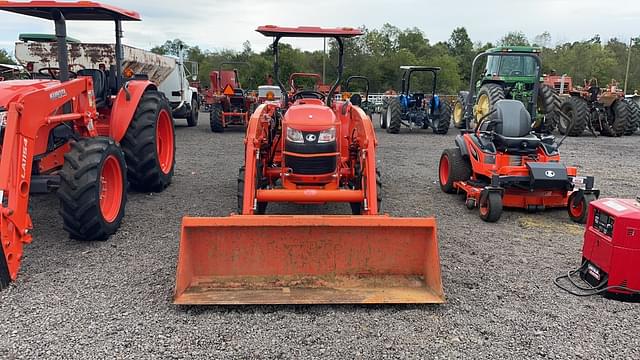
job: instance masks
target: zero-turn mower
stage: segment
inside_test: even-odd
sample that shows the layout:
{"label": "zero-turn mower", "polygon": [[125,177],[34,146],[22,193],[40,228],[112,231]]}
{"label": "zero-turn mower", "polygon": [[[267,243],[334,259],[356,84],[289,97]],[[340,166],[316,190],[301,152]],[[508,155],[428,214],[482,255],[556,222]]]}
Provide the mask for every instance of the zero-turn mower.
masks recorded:
{"label": "zero-turn mower", "polygon": [[[144,75],[125,76],[122,68],[123,56],[121,41],[123,21],[140,21],[139,13],[88,1],[70,2],[42,1],[22,2],[0,1],[0,10],[51,20],[55,23],[59,66],[42,69],[43,79],[5,81],[0,83],[0,138],[1,142],[0,181],[0,289],[17,277],[23,255],[23,245],[31,242],[33,226],[29,211],[30,194],[56,192],[60,200],[60,211],[64,228],[72,238],[80,240],[106,240],[120,227],[125,211],[127,187],[146,192],[160,192],[170,184],[175,163],[174,125],[168,101]],[[74,72],[69,70],[69,52],[66,39],[66,20],[111,21],[115,22],[116,64],[108,69],[84,69]]]}
{"label": "zero-turn mower", "polygon": [[[218,218],[183,218],[174,304],[397,303],[439,303],[444,301],[441,282],[435,222],[434,218],[395,218],[379,215],[380,193],[379,173],[376,168],[376,137],[372,122],[362,109],[346,101],[336,101],[333,96],[342,78],[344,39],[362,35],[360,30],[349,28],[287,27],[261,26],[257,31],[274,39],[274,75],[283,97],[282,102],[265,102],[250,117],[245,139],[245,159],[238,176],[238,215]],[[339,49],[338,78],[327,93],[311,90],[302,90],[290,95],[279,77],[279,42],[283,37],[334,38]],[[272,201],[303,204],[348,203],[354,215],[313,216],[309,215],[263,215]]]}
{"label": "zero-turn mower", "polygon": [[466,194],[466,204],[469,209],[479,208],[481,219],[492,223],[500,219],[503,207],[518,208],[536,211],[557,207],[567,207],[571,220],[581,223],[585,222],[589,203],[599,197],[599,191],[594,188],[594,177],[578,177],[576,167],[568,167],[561,163],[558,149],[562,142],[556,142],[554,136],[532,132],[531,118],[521,102],[516,100],[500,100],[494,104],[494,109],[479,120],[475,129],[464,131],[454,139],[457,147],[444,150],[439,162],[439,181],[442,190],[447,193],[455,193],[460,192]]}

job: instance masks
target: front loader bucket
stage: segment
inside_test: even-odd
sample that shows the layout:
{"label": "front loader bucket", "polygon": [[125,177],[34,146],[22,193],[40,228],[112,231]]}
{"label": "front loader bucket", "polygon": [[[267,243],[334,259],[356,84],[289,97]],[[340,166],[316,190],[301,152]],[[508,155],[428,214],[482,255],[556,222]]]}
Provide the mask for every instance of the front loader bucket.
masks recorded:
{"label": "front loader bucket", "polygon": [[319,304],[358,303],[443,303],[444,297],[441,280],[435,219],[431,218],[394,218],[386,216],[268,216],[235,215],[221,218],[184,218],[179,253],[174,304]]}

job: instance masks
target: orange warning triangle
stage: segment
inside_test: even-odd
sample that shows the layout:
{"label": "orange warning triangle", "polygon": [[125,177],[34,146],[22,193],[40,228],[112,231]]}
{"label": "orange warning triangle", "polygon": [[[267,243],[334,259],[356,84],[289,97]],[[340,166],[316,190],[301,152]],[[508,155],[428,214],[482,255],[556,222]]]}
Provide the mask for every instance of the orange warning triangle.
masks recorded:
{"label": "orange warning triangle", "polygon": [[227,95],[229,96],[234,95],[234,91],[232,87],[228,84],[224,87],[223,94]]}

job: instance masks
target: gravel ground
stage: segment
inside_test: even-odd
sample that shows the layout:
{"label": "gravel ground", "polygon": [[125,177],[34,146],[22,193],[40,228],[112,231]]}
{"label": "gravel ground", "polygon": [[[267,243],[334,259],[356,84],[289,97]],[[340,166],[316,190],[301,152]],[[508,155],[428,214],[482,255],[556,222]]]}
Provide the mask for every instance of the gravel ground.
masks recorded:
{"label": "gravel ground", "polygon": [[[176,174],[172,186],[163,194],[130,194],[127,215],[120,231],[107,242],[85,243],[69,240],[61,225],[55,195],[34,197],[32,204],[35,227],[33,244],[27,246],[19,281],[0,294],[0,358],[298,358],[640,358],[640,336],[637,305],[597,297],[577,298],[560,291],[552,283],[553,277],[579,264],[583,229],[571,223],[564,209],[531,215],[521,211],[506,211],[498,224],[483,223],[475,211],[466,211],[462,199],[441,192],[437,184],[436,166],[442,149],[453,146],[454,131],[445,137],[426,133],[387,134],[379,130],[379,156],[386,185],[384,210],[394,216],[437,216],[446,304],[437,306],[263,306],[241,307],[179,307],[171,305],[181,217],[186,214],[224,216],[236,209],[236,175],[242,159],[242,133],[239,129],[216,135],[209,132],[206,114],[201,114],[199,128],[187,128],[178,120]],[[605,197],[634,197],[640,193],[639,135],[615,139],[586,137],[567,139],[561,152],[565,163],[579,166],[581,174],[593,174]],[[276,209],[283,212],[323,211],[314,208],[293,206]],[[348,212],[348,206],[331,208],[331,212]]]}

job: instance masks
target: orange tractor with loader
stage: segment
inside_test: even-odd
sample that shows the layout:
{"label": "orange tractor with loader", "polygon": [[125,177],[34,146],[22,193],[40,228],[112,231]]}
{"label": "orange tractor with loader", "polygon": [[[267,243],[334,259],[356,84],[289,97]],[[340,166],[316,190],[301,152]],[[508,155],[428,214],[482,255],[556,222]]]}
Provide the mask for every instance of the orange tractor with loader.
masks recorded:
{"label": "orange tractor with loader", "polygon": [[[434,218],[395,218],[380,215],[381,185],[376,160],[376,138],[373,124],[363,110],[347,101],[336,101],[334,94],[342,79],[343,69],[344,39],[361,35],[361,30],[350,28],[287,27],[261,26],[256,31],[273,39],[274,75],[283,97],[282,102],[267,102],[259,106],[249,119],[244,143],[245,157],[238,176],[238,214],[227,217],[184,217],[180,243],[174,304],[408,303],[440,303],[444,301],[440,272],[435,222]],[[300,90],[290,95],[279,77],[279,43],[283,37],[306,38],[334,38],[338,48],[337,79],[327,93],[314,90]],[[269,203],[323,204],[328,203],[349,203],[353,215],[264,215]]]}
{"label": "orange tractor with loader", "polygon": [[[29,194],[55,192],[60,200],[63,227],[71,237],[80,240],[105,240],[118,230],[124,215],[128,188],[145,192],[162,192],[171,182],[175,161],[174,125],[168,101],[144,75],[124,76],[122,66],[123,57],[121,42],[123,21],[140,21],[139,13],[89,1],[69,2],[45,1],[20,2],[0,1],[0,10],[46,19],[54,21],[59,63],[58,68],[47,68],[48,78],[35,80],[13,80],[0,83],[0,155],[0,287],[5,287],[17,277],[23,255],[23,246],[32,242],[33,223],[29,213]],[[109,69],[84,69],[73,72],[69,71],[66,20],[111,21],[115,24],[116,64]]]}

